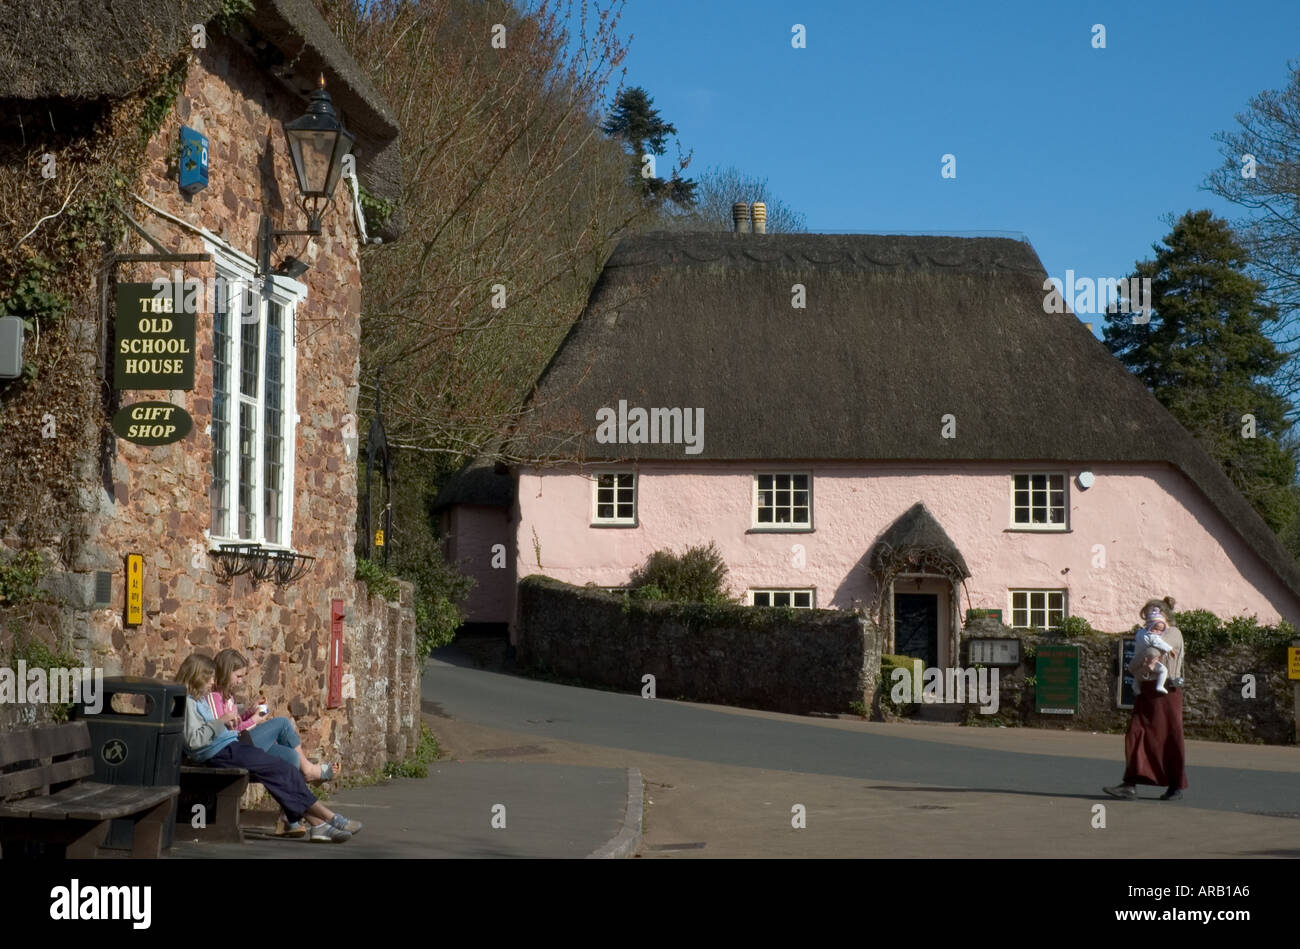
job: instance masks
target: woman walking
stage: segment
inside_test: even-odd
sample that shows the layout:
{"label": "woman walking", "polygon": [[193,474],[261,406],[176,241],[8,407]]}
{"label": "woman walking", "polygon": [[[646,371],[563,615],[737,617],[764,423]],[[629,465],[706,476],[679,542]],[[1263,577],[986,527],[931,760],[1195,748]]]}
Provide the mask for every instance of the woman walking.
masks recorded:
{"label": "woman walking", "polygon": [[[1183,692],[1182,688],[1171,688],[1166,695],[1157,691],[1157,683],[1153,680],[1140,682],[1140,693],[1136,696],[1126,736],[1126,770],[1121,784],[1103,789],[1108,795],[1125,800],[1137,799],[1136,786],[1142,784],[1167,788],[1160,800],[1178,800],[1187,786],[1182,712]],[[1181,632],[1172,624],[1174,601],[1170,596],[1160,600],[1149,600],[1139,612],[1144,624],[1162,615],[1168,625],[1162,636],[1173,649],[1165,660],[1170,682],[1181,678],[1184,648]]]}

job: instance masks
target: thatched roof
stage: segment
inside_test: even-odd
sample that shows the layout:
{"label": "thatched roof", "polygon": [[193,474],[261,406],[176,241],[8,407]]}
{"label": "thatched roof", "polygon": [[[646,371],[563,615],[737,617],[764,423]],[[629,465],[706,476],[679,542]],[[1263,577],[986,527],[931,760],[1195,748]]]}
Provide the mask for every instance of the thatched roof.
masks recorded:
{"label": "thatched roof", "polygon": [[[224,5],[217,0],[0,0],[0,111],[6,99],[112,100],[136,93],[148,76],[142,64],[159,56],[168,60],[190,48],[192,26],[209,23]],[[371,194],[395,202],[400,196],[400,164],[397,148],[398,124],[390,107],[326,24],[310,0],[254,0],[254,9],[236,36],[263,66],[306,98],[321,73],[325,74],[331,97],[345,124],[358,138],[355,150],[360,174]],[[379,235],[390,241],[401,232],[396,218]]]}
{"label": "thatched roof", "polygon": [[913,561],[925,561],[929,567],[936,558],[947,561],[963,579],[969,578],[971,574],[958,548],[924,504],[919,501],[897,518],[878,538],[869,553],[870,571],[879,577],[889,569]]}
{"label": "thatched roof", "polygon": [[[516,440],[515,454],[606,461],[641,459],[712,460],[852,460],[1168,463],[1188,478],[1298,597],[1300,567],[1202,447],[1074,315],[1043,312],[1045,271],[1030,244],[1008,239],[859,235],[677,233],[642,235],[622,241],[606,265],[587,306],[538,382],[531,404],[533,425]],[[630,406],[704,408],[703,451],[689,456],[681,444],[598,444],[596,411],[617,406],[622,399]],[[806,309],[791,308],[793,284],[806,288]],[[942,438],[943,416],[955,415],[956,438]]]}
{"label": "thatched roof", "polygon": [[433,507],[435,511],[459,504],[469,504],[510,507],[514,498],[514,481],[508,470],[500,469],[491,461],[483,456],[467,464],[448,478],[441,486],[435,499]]}

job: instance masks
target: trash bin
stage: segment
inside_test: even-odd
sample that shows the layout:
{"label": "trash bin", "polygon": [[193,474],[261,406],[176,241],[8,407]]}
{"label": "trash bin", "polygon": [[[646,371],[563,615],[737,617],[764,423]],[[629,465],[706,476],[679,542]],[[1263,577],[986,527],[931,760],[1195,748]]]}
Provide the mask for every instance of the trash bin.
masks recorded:
{"label": "trash bin", "polygon": [[[179,684],[141,677],[104,678],[100,710],[97,714],[87,709],[84,702],[74,706],[72,717],[86,721],[90,733],[95,781],[111,784],[142,786],[177,786],[180,782],[180,769],[184,746],[185,688]],[[105,847],[113,849],[131,849],[134,824],[128,820],[113,820]],[[176,805],[173,799],[172,813],[164,828],[163,849],[170,848],[173,843]]]}

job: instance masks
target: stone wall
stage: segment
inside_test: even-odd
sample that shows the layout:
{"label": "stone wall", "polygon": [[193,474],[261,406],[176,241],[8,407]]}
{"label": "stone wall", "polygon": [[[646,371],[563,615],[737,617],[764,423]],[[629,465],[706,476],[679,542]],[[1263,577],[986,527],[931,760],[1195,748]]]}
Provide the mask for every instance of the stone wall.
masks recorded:
{"label": "stone wall", "polygon": [[[292,715],[311,758],[342,761],[346,772],[370,770],[407,748],[417,718],[419,672],[412,658],[414,621],[409,589],[398,606],[371,602],[355,575],[357,422],[361,283],[358,235],[343,181],[318,237],[289,239],[278,245],[276,257],[292,253],[312,265],[301,279],[309,289],[296,314],[297,359],[295,441],[291,547],[316,559],[304,577],[290,584],[256,583],[246,574],[223,584],[213,571],[209,489],[212,469],[213,315],[205,305],[198,314],[195,382],[192,391],[122,392],[121,403],[160,399],[180,405],[194,417],[194,430],[179,443],[145,448],[117,438],[106,484],[85,491],[86,539],[46,585],[66,602],[75,655],[110,674],[171,678],[187,654],[236,647],[254,662],[246,685],[250,696],[264,691],[274,708]],[[221,238],[239,252],[255,258],[260,217],[266,211],[278,229],[304,227],[282,127],[307,107],[230,40],[213,35],[206,49],[194,51],[186,80],[172,112],[150,143],[139,195],[151,205]],[[181,123],[199,129],[210,139],[210,184],[188,198],[177,189],[174,151]],[[348,691],[341,708],[326,708],[332,599],[346,603],[341,662]],[[124,626],[124,555],[139,552],[144,558],[144,621],[135,628]],[[201,237],[136,203],[128,210],[182,254],[206,251]],[[185,278],[213,279],[213,263],[122,265],[118,280],[145,283],[182,268]],[[112,573],[111,608],[94,608],[95,571]],[[94,432],[86,436],[86,473],[100,472]],[[100,313],[73,315],[89,323],[88,338],[99,338]],[[85,371],[102,373],[102,356]]]}
{"label": "stone wall", "polygon": [[623,596],[573,586],[548,578],[532,575],[519,583],[520,615],[519,662],[526,667],[640,695],[643,675],[654,674],[657,698],[693,700],[796,713],[849,711],[851,703],[873,704],[880,663],[880,639],[866,618],[849,612],[756,610],[745,606],[723,607],[629,601]]}
{"label": "stone wall", "polygon": [[[998,714],[988,717],[966,707],[964,721],[973,725],[1006,724],[1121,732],[1127,728],[1131,710],[1116,708],[1116,684],[1121,673],[1119,658],[1120,635],[1104,633],[1068,638],[1023,630],[1013,630],[991,619],[972,620],[963,631],[963,663],[967,655],[968,638],[1014,638],[1022,641],[1022,665],[1015,669],[1000,668],[1001,699]],[[1192,655],[1184,664],[1183,712],[1185,737],[1209,740],[1281,744],[1294,742],[1294,690],[1286,676],[1285,647],[1235,646],[1202,656]],[[1025,680],[1034,674],[1033,652],[1041,642],[1077,645],[1080,650],[1079,710],[1074,716],[1037,714],[1034,687]],[[1242,698],[1243,675],[1255,676],[1255,697]]]}

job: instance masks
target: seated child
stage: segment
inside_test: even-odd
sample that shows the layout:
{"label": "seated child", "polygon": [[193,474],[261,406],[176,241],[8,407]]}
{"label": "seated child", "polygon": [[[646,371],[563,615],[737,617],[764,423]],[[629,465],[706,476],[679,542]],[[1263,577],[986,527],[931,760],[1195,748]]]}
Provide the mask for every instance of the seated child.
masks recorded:
{"label": "seated child", "polygon": [[308,838],[314,842],[343,842],[349,840],[359,825],[350,831],[348,821],[323,806],[310,791],[300,770],[285,761],[241,740],[236,728],[239,723],[239,714],[232,711],[216,719],[207,699],[215,681],[215,666],[212,660],[199,654],[193,654],[184,661],[176,678],[187,690],[184,736],[187,752],[193,759],[216,767],[245,768],[255,780],[260,781],[292,821],[306,820],[310,827]]}

